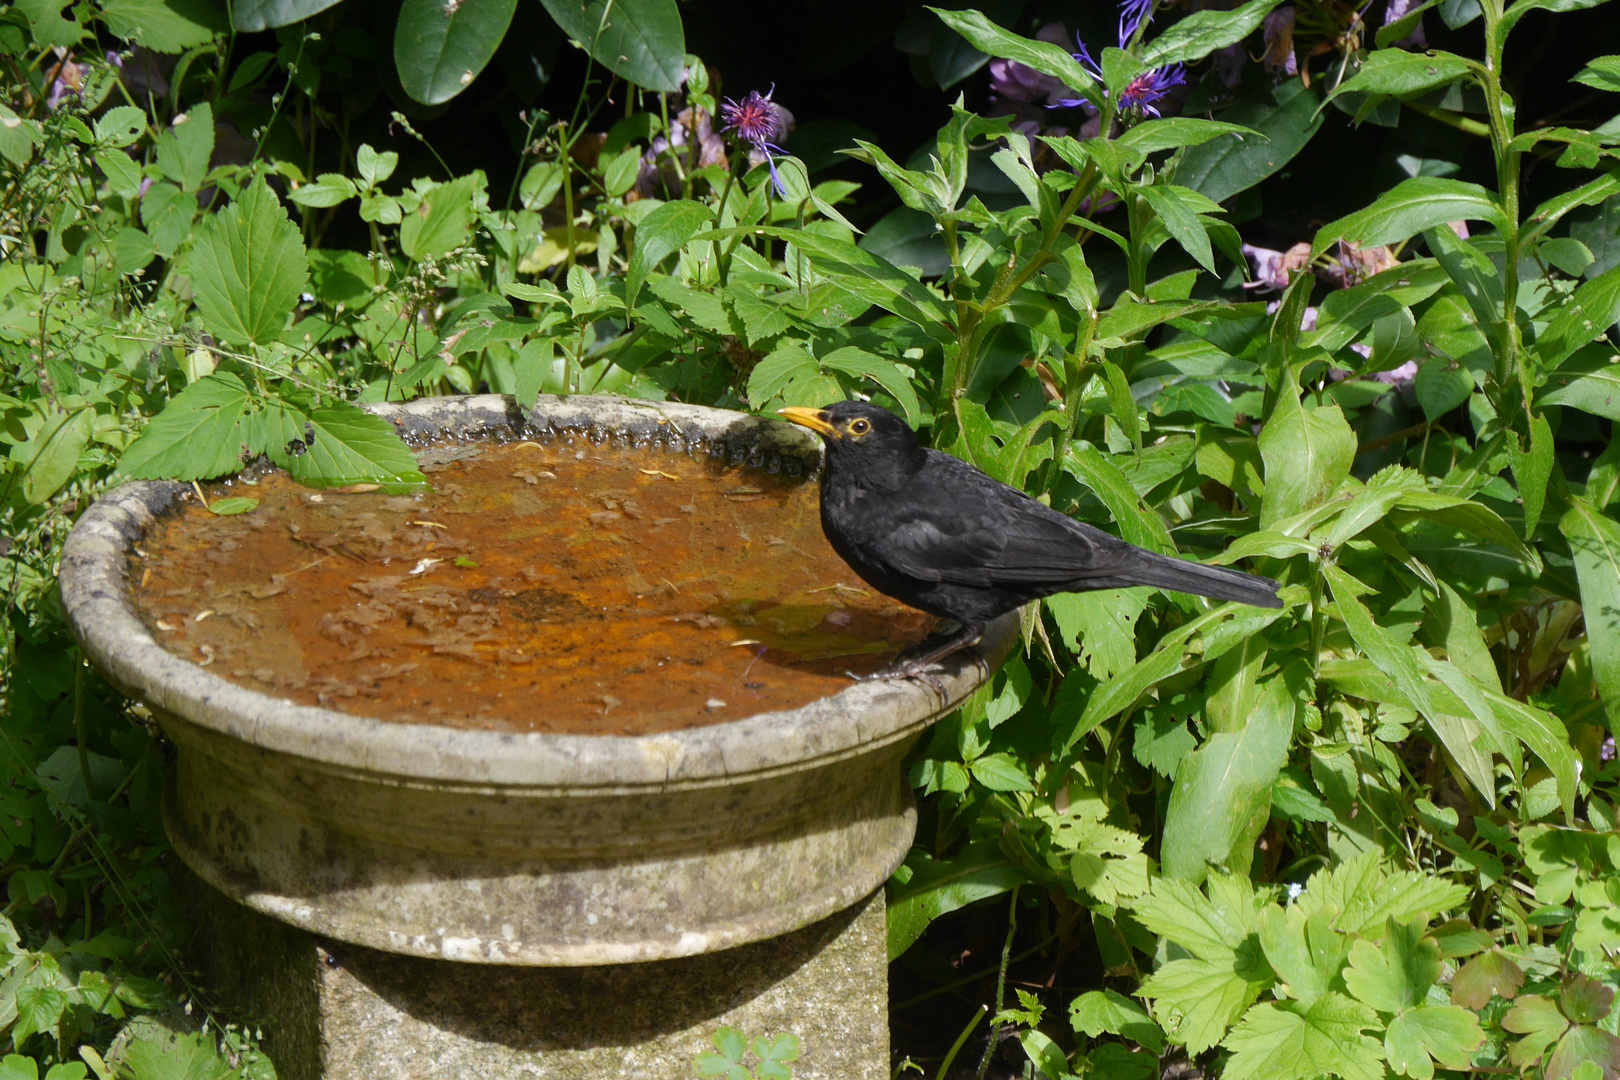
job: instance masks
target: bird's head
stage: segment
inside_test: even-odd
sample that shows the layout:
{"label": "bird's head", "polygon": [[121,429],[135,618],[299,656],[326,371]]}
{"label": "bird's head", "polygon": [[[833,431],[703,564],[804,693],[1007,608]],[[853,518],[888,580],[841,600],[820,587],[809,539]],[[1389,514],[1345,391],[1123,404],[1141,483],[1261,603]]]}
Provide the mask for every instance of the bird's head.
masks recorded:
{"label": "bird's head", "polygon": [[884,409],[859,401],[844,401],[820,409],[792,407],[779,410],[779,415],[822,436],[826,448],[829,467],[848,471],[869,482],[882,486],[894,486],[919,469],[927,457],[913,433],[903,420]]}

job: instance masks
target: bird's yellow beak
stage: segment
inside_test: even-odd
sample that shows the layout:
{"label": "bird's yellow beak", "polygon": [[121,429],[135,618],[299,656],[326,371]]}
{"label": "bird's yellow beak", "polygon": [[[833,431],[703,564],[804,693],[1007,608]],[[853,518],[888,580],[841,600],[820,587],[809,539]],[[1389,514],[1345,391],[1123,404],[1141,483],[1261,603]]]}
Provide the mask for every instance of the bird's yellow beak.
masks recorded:
{"label": "bird's yellow beak", "polygon": [[800,407],[786,407],[778,410],[778,414],[790,422],[809,429],[824,436],[832,438],[842,438],[841,434],[828,419],[824,410]]}

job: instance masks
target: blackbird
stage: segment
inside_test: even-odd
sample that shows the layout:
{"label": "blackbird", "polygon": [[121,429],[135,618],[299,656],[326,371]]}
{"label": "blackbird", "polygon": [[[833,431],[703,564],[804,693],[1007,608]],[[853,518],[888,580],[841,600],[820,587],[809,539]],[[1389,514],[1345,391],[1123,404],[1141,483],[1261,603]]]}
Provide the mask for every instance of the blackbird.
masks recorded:
{"label": "blackbird", "polygon": [[778,414],[821,435],[827,451],[819,501],[823,531],[834,549],[864,581],[880,592],[930,614],[958,622],[960,629],[916,658],[879,676],[914,676],[950,654],[977,643],[989,621],[1032,600],[1058,593],[1144,585],[1278,609],[1278,583],[1265,578],[1152,553],[1062,514],[956,458],[919,445],[909,427],[891,412],[859,401],[845,401],[822,409],[784,408]]}

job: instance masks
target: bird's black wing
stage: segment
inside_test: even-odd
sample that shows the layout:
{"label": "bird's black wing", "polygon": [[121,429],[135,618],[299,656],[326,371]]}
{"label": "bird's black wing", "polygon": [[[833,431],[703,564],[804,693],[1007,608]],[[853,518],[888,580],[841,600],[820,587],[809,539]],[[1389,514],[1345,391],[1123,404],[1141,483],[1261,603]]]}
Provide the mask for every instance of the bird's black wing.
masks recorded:
{"label": "bird's black wing", "polygon": [[1122,541],[1068,518],[948,456],[931,452],[929,463],[911,489],[883,507],[883,559],[897,571],[916,579],[980,587],[1061,583],[1092,576],[1109,576],[1129,549]]}

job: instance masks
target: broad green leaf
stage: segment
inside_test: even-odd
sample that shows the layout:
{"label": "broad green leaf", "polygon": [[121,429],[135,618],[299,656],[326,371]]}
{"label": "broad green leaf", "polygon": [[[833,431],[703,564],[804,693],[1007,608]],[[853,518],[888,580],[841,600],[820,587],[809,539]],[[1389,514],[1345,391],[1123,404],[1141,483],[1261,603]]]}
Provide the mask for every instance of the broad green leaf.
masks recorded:
{"label": "broad green leaf", "polygon": [[400,228],[400,248],[412,261],[441,257],[465,242],[478,214],[487,204],[486,180],[482,171],[475,171],[423,192],[420,206],[413,212],[406,214]]}
{"label": "broad green leaf", "polygon": [[1210,241],[1201,219],[1173,185],[1151,185],[1137,188],[1137,193],[1152,207],[1160,222],[1170,234],[1202,267],[1214,274],[1215,269]]}
{"label": "broad green leaf", "polygon": [[71,412],[51,411],[42,426],[25,442],[11,449],[11,460],[22,469],[22,495],[30,505],[41,505],[65,485],[77,470],[80,454],[88,444],[93,431],[95,412],[90,407],[82,406]]}
{"label": "broad green leaf", "polygon": [[242,466],[244,449],[250,446],[249,426],[245,413],[250,398],[246,386],[233,374],[217,371],[187,386],[154,418],[121,458],[117,471],[133,479],[201,480],[236,472]]}
{"label": "broad green leaf", "polygon": [[822,368],[850,375],[854,380],[868,379],[884,390],[900,405],[908,424],[915,427],[922,420],[922,411],[910,378],[896,363],[850,345],[827,352],[821,359]]}
{"label": "broad green leaf", "polygon": [[1527,542],[1533,536],[1545,502],[1546,490],[1554,464],[1554,438],[1545,415],[1537,414],[1531,422],[1530,448],[1527,452],[1519,450],[1516,438],[1510,437],[1508,448],[1513,475],[1521,495],[1525,514],[1524,531]]}
{"label": "broad green leaf", "polygon": [[215,145],[214,121],[210,106],[202,102],[186,113],[178,114],[170,127],[159,132],[154,141],[156,161],[166,177],[188,192],[195,192],[202,186]]}
{"label": "broad green leaf", "polygon": [[1337,352],[1378,321],[1419,303],[1436,293],[1450,278],[1435,260],[1421,259],[1405,263],[1376,275],[1357,285],[1331,292],[1323,299],[1318,311],[1317,330],[1304,336],[1301,343],[1305,347],[1319,347],[1331,352]]}
{"label": "broad green leaf", "polygon": [[206,507],[215,516],[233,516],[251,512],[258,507],[260,500],[248,497],[229,497],[216,499]]}
{"label": "broad green leaf", "polygon": [[1184,1044],[1190,1053],[1199,1054],[1220,1042],[1230,1027],[1259,996],[1263,984],[1247,980],[1235,970],[1231,957],[1223,961],[1199,959],[1177,959],[1164,964],[1142,983],[1138,992],[1154,1001],[1154,1015],[1172,1041]]}
{"label": "broad green leaf", "polygon": [[1155,1053],[1162,1052],[1164,1045],[1163,1032],[1142,1007],[1134,1001],[1112,990],[1094,991],[1083,993],[1071,1003],[1069,1010],[1070,1023],[1075,1031],[1094,1038],[1104,1033],[1119,1034]]}
{"label": "broad green leaf", "polygon": [[627,307],[633,310],[643,283],[668,256],[680,250],[699,229],[714,219],[709,206],[689,200],[675,200],[658,207],[641,220],[634,233],[634,248],[629,263],[625,280]]}
{"label": "broad green leaf", "polygon": [[1413,391],[1426,419],[1431,423],[1465,403],[1474,390],[1474,380],[1470,371],[1451,360],[1441,357],[1431,357],[1420,365],[1413,382]]}
{"label": "broad green leaf", "polygon": [[196,304],[208,329],[223,341],[265,343],[278,339],[308,279],[308,263],[301,236],[272,190],[261,177],[226,209],[212,216],[200,226],[188,263]]}
{"label": "broad green leaf", "polygon": [[1170,300],[1158,302],[1142,302],[1121,297],[1114,307],[1100,314],[1095,337],[1099,340],[1129,339],[1165,322],[1194,315],[1209,309],[1211,305],[1207,301],[1191,300]]}
{"label": "broad green leaf", "polygon": [[687,49],[679,10],[674,0],[542,0],[549,14],[570,38],[579,43],[598,63],[629,82],[649,90],[670,93],[680,90]]}
{"label": "broad green leaf", "polygon": [[1104,681],[1131,666],[1136,660],[1135,627],[1150,594],[1146,588],[1100,590],[1081,593],[1061,593],[1046,598],[1043,602],[1053,617],[1064,643],[1094,677]]}
{"label": "broad green leaf", "polygon": [[1506,219],[1494,196],[1479,185],[1451,179],[1419,176],[1407,179],[1386,192],[1367,208],[1330,223],[1317,232],[1313,245],[1313,257],[1319,255],[1338,240],[1348,240],[1364,247],[1396,243],[1434,227],[1458,220],[1484,221],[1500,228],[1506,227]]}
{"label": "broad green leaf", "polygon": [[1181,759],[1166,813],[1161,844],[1161,858],[1166,876],[1200,882],[1214,864],[1235,873],[1247,873],[1253,857],[1253,847],[1270,814],[1270,792],[1287,757],[1294,729],[1294,704],[1286,684],[1280,679],[1271,680],[1241,731],[1214,733],[1199,749]]}
{"label": "broad green leaf", "polygon": [[1211,874],[1205,884],[1208,897],[1195,885],[1182,880],[1158,877],[1153,879],[1149,893],[1132,901],[1131,905],[1135,918],[1151,932],[1164,937],[1200,959],[1232,963],[1237,951],[1244,948],[1259,927],[1255,892],[1244,877]]}
{"label": "broad green leaf", "polygon": [[937,861],[915,849],[906,862],[912,876],[903,884],[890,883],[888,899],[888,956],[895,960],[911,946],[933,920],[970,903],[1006,892],[1024,881],[1024,874],[1012,864],[994,840],[973,842],[948,860]]}
{"label": "broad green leaf", "polygon": [[1544,1076],[1549,1080],[1572,1080],[1584,1070],[1587,1077],[1599,1076],[1604,1077],[1620,1074],[1620,1038],[1593,1025],[1582,1024],[1574,1026],[1563,1035],[1544,1068]]}
{"label": "broad green leaf", "polygon": [[1452,664],[1486,688],[1500,690],[1500,681],[1495,663],[1484,640],[1474,609],[1444,580],[1440,580],[1438,595],[1427,605],[1431,618],[1426,624],[1432,626],[1437,640],[1445,649]]}
{"label": "broad green leaf", "polygon": [[105,150],[96,153],[96,161],[108,179],[110,191],[130,199],[138,193],[143,176],[139,168],[126,153],[118,150]]}
{"label": "broad green leaf", "polygon": [[412,99],[432,106],[449,100],[467,88],[492,58],[506,31],[516,7],[516,0],[458,0],[453,6],[438,0],[403,0],[395,30],[394,60],[403,89]]}
{"label": "broad green leaf", "polygon": [[1592,243],[1594,232],[1601,236],[1605,217],[1620,212],[1620,206],[1611,198],[1620,192],[1620,167],[1578,187],[1550,198],[1535,208],[1528,219],[1522,236],[1525,243],[1533,243],[1548,232],[1565,215],[1578,208],[1604,203],[1595,218],[1572,223],[1569,236],[1582,242],[1597,255],[1598,262],[1584,273],[1588,278],[1595,277],[1616,265],[1616,260],[1598,252],[1606,245]]}
{"label": "broad green leaf", "polygon": [[1550,374],[1546,386],[1535,400],[1539,406],[1562,405],[1612,420],[1620,420],[1620,364],[1610,363],[1606,348],[1594,351],[1591,357],[1578,357],[1567,366]]}
{"label": "broad green leaf", "polygon": [[976,48],[989,56],[1015,61],[1044,74],[1057,79],[1101,109],[1104,99],[1103,92],[1089,72],[1065,48],[1046,42],[1024,38],[1001,27],[976,10],[954,11],[929,7],[946,25],[960,34]]}
{"label": "broad green leaf", "polygon": [[130,1076],[142,1080],[231,1080],[239,1074],[219,1053],[212,1038],[204,1033],[181,1034],[142,1027],[149,1036],[132,1040],[124,1051],[123,1062]]}
{"label": "broad green leaf", "polygon": [[110,109],[96,120],[94,130],[98,147],[124,148],[136,142],[147,129],[147,116],[143,110],[129,105],[121,105]]}
{"label": "broad green leaf", "polygon": [[1403,921],[1390,918],[1381,944],[1359,939],[1349,945],[1349,964],[1343,974],[1345,986],[1353,996],[1382,1013],[1399,1013],[1421,1004],[1440,973],[1440,950],[1436,940],[1425,936],[1423,923],[1417,919]]}
{"label": "broad green leaf", "polygon": [[984,754],[969,763],[969,768],[975,780],[991,791],[1006,792],[1034,790],[1029,776],[1017,758],[1010,754],[1002,753]]}
{"label": "broad green leaf", "polygon": [[1377,1041],[1361,1033],[1379,1024],[1373,1010],[1336,992],[1325,993],[1307,1009],[1294,1010],[1291,1003],[1262,1003],[1251,1009],[1221,1044],[1233,1052],[1223,1073],[1224,1080],[1315,1080],[1328,1072],[1347,1080],[1384,1080],[1383,1049]]}
{"label": "broad green leaf", "polygon": [[1307,413],[1290,378],[1259,436],[1258,446],[1265,465],[1265,493],[1261,505],[1261,528],[1269,528],[1287,518],[1319,506],[1332,496],[1347,478],[1356,453],[1357,439],[1337,406],[1319,406]]}
{"label": "broad green leaf", "polygon": [[334,487],[362,483],[378,483],[393,487],[417,486],[426,483],[409,449],[390,424],[382,418],[345,403],[333,403],[306,412],[286,402],[272,402],[254,420],[255,439],[274,463],[286,469],[298,482],[315,487]]}
{"label": "broad green leaf", "polygon": [[1293,159],[1322,125],[1320,90],[1304,88],[1297,80],[1287,80],[1260,97],[1242,102],[1222,111],[1216,119],[1255,130],[1262,138],[1220,138],[1186,150],[1175,174],[1175,181],[1221,203],[1277,172]]}
{"label": "broad green leaf", "polygon": [[1141,60],[1146,67],[1160,67],[1175,63],[1185,63],[1200,59],[1241,40],[1261,25],[1267,14],[1279,4],[1282,0],[1251,0],[1233,10],[1205,9],[1188,14],[1161,32],[1143,48]]}
{"label": "broad green leaf", "polygon": [[1620,731],[1620,525],[1599,511],[1583,498],[1571,497],[1569,510],[1560,521],[1560,529],[1569,542],[1579,582],[1593,674],[1608,716],[1611,731]]}
{"label": "broad green leaf", "polygon": [[1356,75],[1337,86],[1333,96],[1355,92],[1384,95],[1401,98],[1418,96],[1447,86],[1468,74],[1471,69],[1470,62],[1452,53],[1436,50],[1421,53],[1409,52],[1399,48],[1387,48],[1369,52]]}
{"label": "broad green leaf", "polygon": [[1395,685],[1401,693],[1427,720],[1488,805],[1495,806],[1495,788],[1489,755],[1473,745],[1480,732],[1478,722],[1470,727],[1459,717],[1438,707],[1423,667],[1410,650],[1377,625],[1359,598],[1357,584],[1337,565],[1326,565],[1322,571],[1331,588],[1338,611],[1355,643]]}
{"label": "broad green leaf", "polygon": [[1331,926],[1330,912],[1322,911],[1307,914],[1302,905],[1292,904],[1285,909],[1269,904],[1261,911],[1259,919],[1259,940],[1267,960],[1280,978],[1287,997],[1308,1008],[1330,989],[1338,977],[1349,940]]}
{"label": "broad green leaf", "polygon": [[254,32],[286,26],[302,21],[336,4],[341,0],[235,0],[231,9],[235,29],[245,32]]}
{"label": "broad green leaf", "polygon": [[1604,339],[1608,330],[1620,320],[1620,266],[1616,266],[1580,286],[1564,301],[1546,329],[1537,338],[1533,348],[1545,370],[1555,369],[1577,350],[1591,342]]}
{"label": "broad green leaf", "polygon": [[1385,1034],[1386,1057],[1392,1069],[1416,1080],[1432,1080],[1435,1063],[1452,1070],[1468,1070],[1473,1052],[1484,1044],[1485,1034],[1475,1013],[1454,1005],[1425,1005],[1392,1019]]}
{"label": "broad green leaf", "polygon": [[1426,243],[1472,310],[1479,326],[1488,338],[1494,339],[1497,333],[1495,328],[1502,318],[1504,295],[1499,272],[1478,248],[1461,238],[1449,227],[1442,226],[1424,231]]}
{"label": "broad green leaf", "polygon": [[1141,123],[1121,134],[1115,141],[1145,155],[1164,150],[1201,145],[1224,135],[1233,135],[1240,141],[1250,137],[1264,141],[1265,135],[1242,125],[1191,117],[1168,117],[1162,119]]}
{"label": "broad green leaf", "polygon": [[176,54],[209,43],[215,34],[226,29],[224,9],[206,0],[105,0],[100,9],[100,16],[114,35],[159,53]]}
{"label": "broad green leaf", "polygon": [[1510,1048],[1510,1061],[1522,1068],[1534,1065],[1569,1026],[1568,1020],[1561,1014],[1553,1001],[1540,995],[1521,995],[1499,1022],[1504,1030],[1525,1036]]}
{"label": "broad green leaf", "polygon": [[62,9],[67,6],[68,0],[17,0],[11,8],[25,22],[35,48],[71,48],[85,37],[86,32],[76,21],[62,15]]}

